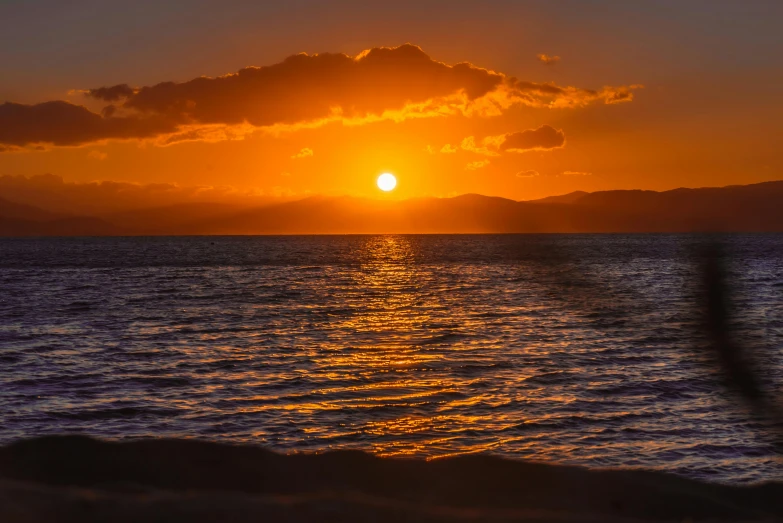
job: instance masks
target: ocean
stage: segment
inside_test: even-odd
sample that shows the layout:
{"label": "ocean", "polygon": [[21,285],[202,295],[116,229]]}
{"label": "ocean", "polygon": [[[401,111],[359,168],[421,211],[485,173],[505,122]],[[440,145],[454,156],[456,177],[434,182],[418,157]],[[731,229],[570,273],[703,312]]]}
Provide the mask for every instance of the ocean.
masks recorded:
{"label": "ocean", "polygon": [[109,439],[179,437],[257,444],[285,452],[356,448],[382,455],[432,457],[485,452],[521,459],[595,467],[647,468],[723,483],[746,483],[780,478],[783,465],[774,452],[771,421],[751,417],[741,400],[724,387],[700,329],[698,251],[706,243],[721,242],[727,252],[738,340],[756,355],[763,380],[772,389],[783,386],[783,235],[520,235],[58,238],[0,239],[0,443],[47,434],[81,433]]}

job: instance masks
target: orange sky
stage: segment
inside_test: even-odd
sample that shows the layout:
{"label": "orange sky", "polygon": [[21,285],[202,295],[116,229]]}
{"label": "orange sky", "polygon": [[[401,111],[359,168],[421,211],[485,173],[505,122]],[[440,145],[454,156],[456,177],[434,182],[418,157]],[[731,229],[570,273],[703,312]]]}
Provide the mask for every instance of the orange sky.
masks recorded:
{"label": "orange sky", "polygon": [[[161,8],[157,18],[144,18],[136,30],[116,10],[63,12],[63,16],[76,16],[73,29],[57,28],[60,48],[50,49],[33,35],[39,21],[26,5],[5,5],[0,13],[0,42],[6,50],[12,38],[16,50],[0,55],[0,67],[9,72],[0,89],[0,119],[0,175],[60,175],[66,182],[117,181],[145,184],[221,187],[221,191],[291,197],[313,194],[345,194],[392,198],[478,193],[525,200],[573,191],[624,188],[662,189],[749,183],[781,178],[781,54],[769,43],[775,28],[766,21],[780,10],[775,4],[760,2],[744,10],[730,3],[714,2],[710,14],[664,2],[652,13],[605,1],[597,12],[554,10],[540,2],[490,3],[483,11],[459,2],[445,15],[434,2],[419,2],[418,19],[398,14],[337,1],[330,26],[313,29],[313,20],[298,23],[293,11],[255,12],[243,4],[233,19],[211,2],[199,2],[196,10],[216,21],[192,20],[174,44],[161,25],[168,17],[186,16],[184,8]],[[375,177],[386,170],[398,176],[398,189],[384,197],[375,186]],[[148,37],[135,51],[117,38],[132,31]],[[413,12],[414,4],[403,3],[400,12]],[[97,88],[125,85],[110,92]]]}

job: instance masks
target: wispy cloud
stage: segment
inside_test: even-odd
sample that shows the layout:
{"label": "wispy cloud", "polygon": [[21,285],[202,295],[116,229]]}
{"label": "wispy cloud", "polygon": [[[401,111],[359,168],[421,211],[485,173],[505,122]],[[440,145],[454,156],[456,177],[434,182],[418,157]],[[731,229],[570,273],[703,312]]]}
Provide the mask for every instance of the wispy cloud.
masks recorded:
{"label": "wispy cloud", "polygon": [[541,62],[546,65],[555,65],[561,60],[560,56],[552,56],[542,53],[537,55],[537,59]]}
{"label": "wispy cloud", "polygon": [[291,156],[292,159],[300,159],[308,157],[312,157],[314,155],[314,151],[310,148],[306,147],[304,148],[303,148],[297,153]]}
{"label": "wispy cloud", "polygon": [[497,137],[490,137],[484,138],[478,145],[474,136],[469,136],[462,140],[460,147],[461,149],[478,154],[489,156],[501,156],[497,149],[499,144],[493,140]]}
{"label": "wispy cloud", "polygon": [[441,153],[447,154],[451,154],[456,153],[459,149],[459,148],[450,144],[445,144],[440,150]]}
{"label": "wispy cloud", "polygon": [[467,170],[471,170],[471,171],[480,169],[485,167],[490,164],[490,160],[488,159],[483,159],[485,160],[471,162],[466,165],[465,168]]}
{"label": "wispy cloud", "polygon": [[98,160],[105,160],[108,156],[108,154],[104,152],[95,150],[93,150],[89,152],[87,156],[90,158]]}
{"label": "wispy cloud", "polygon": [[516,177],[521,178],[530,178],[539,176],[540,174],[538,171],[534,170],[524,170],[516,173]]}

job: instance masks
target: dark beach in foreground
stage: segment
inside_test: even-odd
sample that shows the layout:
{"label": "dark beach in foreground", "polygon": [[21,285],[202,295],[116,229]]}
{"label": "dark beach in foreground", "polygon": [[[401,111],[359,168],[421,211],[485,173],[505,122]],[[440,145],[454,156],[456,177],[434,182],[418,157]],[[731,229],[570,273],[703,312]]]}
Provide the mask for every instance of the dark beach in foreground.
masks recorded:
{"label": "dark beach in foreground", "polygon": [[429,461],[378,457],[355,451],[283,455],[252,446],[236,446],[188,440],[144,440],[129,442],[106,442],[83,437],[48,437],[17,442],[0,449],[0,522],[185,521],[629,521],[780,520],[783,516],[783,483],[769,483],[738,487],[694,481],[662,473],[631,470],[594,470],[511,460],[483,455],[470,455]]}

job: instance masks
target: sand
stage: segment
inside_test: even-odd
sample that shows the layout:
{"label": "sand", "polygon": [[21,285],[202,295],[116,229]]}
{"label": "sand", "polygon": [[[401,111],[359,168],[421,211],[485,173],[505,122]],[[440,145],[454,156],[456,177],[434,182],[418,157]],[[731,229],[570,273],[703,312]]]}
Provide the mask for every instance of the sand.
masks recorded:
{"label": "sand", "polygon": [[598,470],[528,462],[481,455],[462,456],[428,461],[414,459],[382,458],[356,451],[336,451],[317,454],[278,454],[259,447],[230,445],[190,440],[145,440],[110,442],[74,436],[30,439],[0,448],[0,521],[5,523],[28,522],[158,521],[162,522],[329,521],[417,521],[586,521],[783,520],[783,482],[740,487],[706,483],[655,472],[632,470]]}

